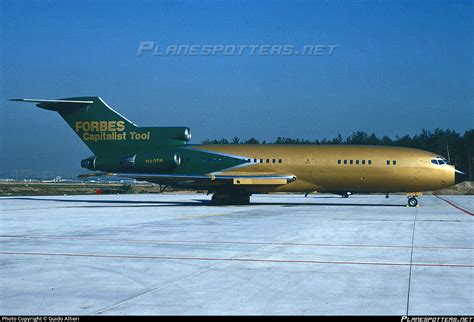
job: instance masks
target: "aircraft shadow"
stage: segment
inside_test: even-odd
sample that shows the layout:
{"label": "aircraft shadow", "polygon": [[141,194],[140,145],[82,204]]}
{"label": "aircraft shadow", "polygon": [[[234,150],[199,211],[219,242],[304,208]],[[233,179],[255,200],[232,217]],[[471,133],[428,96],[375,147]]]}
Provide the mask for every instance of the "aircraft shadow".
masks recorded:
{"label": "aircraft shadow", "polygon": [[[10,197],[1,199],[18,200],[43,201],[52,202],[73,203],[90,204],[86,206],[70,206],[73,207],[86,207],[90,208],[99,207],[103,208],[126,207],[175,207],[196,206],[219,207],[238,207],[261,206],[280,206],[285,207],[308,206],[327,206],[350,207],[406,207],[406,205],[394,204],[372,203],[344,203],[336,202],[332,203],[324,202],[251,202],[250,205],[213,205],[210,200],[194,199],[191,201],[144,201],[118,200],[95,200],[73,199],[45,198],[23,197]],[[335,198],[340,199],[337,197],[318,197],[321,198]]]}

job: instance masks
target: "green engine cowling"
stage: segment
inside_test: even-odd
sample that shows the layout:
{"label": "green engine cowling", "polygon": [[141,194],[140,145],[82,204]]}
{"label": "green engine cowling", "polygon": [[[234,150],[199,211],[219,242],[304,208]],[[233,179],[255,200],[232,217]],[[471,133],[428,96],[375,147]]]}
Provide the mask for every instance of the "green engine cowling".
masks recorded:
{"label": "green engine cowling", "polygon": [[144,172],[157,173],[170,171],[175,169],[181,165],[181,156],[175,151],[163,151],[163,152],[139,154],[130,155],[121,157],[109,157],[93,156],[81,161],[81,166],[90,170],[98,170],[110,172]]}
{"label": "green engine cowling", "polygon": [[122,159],[121,164],[124,168],[133,170],[148,172],[154,172],[169,171],[174,169],[181,165],[181,157],[177,152],[173,151],[166,152],[145,154],[138,154],[129,156]]}

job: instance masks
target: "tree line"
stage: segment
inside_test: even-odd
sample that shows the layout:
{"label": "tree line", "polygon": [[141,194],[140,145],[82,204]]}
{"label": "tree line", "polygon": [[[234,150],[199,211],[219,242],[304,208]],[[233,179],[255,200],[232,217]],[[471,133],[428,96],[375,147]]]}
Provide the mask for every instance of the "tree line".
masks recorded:
{"label": "tree line", "polygon": [[374,133],[370,134],[363,131],[359,131],[353,132],[350,136],[343,138],[340,134],[336,137],[331,139],[323,138],[314,140],[284,137],[279,137],[273,142],[260,141],[253,137],[244,141],[235,136],[232,140],[225,139],[211,140],[207,139],[201,142],[204,144],[312,144],[319,145],[323,144],[360,145],[379,145],[409,147],[429,151],[445,157],[448,161],[462,171],[469,175],[469,180],[473,182],[474,172],[474,129],[466,130],[463,135],[453,130],[436,128],[433,132],[423,129],[421,133],[413,136],[407,135],[401,136],[397,136],[393,139],[387,136],[379,137]]}

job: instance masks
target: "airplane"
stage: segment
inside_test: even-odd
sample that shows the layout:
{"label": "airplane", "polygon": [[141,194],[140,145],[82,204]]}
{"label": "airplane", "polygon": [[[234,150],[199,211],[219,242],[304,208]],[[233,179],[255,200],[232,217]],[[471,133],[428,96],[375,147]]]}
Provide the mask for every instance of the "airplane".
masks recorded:
{"label": "airplane", "polygon": [[433,153],[412,148],[384,146],[329,145],[228,144],[220,145],[209,144],[201,145],[190,144],[191,130],[187,127],[142,127],[138,126],[108,106],[100,97],[74,97],[61,99],[11,99],[11,101],[36,103],[39,108],[57,112],[95,155],[81,161],[81,166],[89,170],[101,172],[90,173],[85,176],[118,176],[156,183],[166,187],[206,190],[212,194],[212,204],[219,205],[249,204],[251,195],[256,193],[291,192],[309,193],[314,192],[340,194],[343,198],[355,193],[385,193],[387,198],[390,193],[401,192],[407,195],[407,206],[416,207],[422,192],[446,188],[463,181],[465,174],[448,163],[445,158]]}

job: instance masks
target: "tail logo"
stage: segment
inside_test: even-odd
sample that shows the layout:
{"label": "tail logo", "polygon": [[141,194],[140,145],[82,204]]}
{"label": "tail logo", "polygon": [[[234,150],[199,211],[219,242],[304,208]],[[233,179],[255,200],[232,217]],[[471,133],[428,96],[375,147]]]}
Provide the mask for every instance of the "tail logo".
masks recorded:
{"label": "tail logo", "polygon": [[137,132],[133,131],[129,133],[125,132],[125,121],[75,121],[75,130],[77,133],[82,132],[81,138],[85,141],[91,141],[95,142],[102,141],[116,141],[127,140],[127,138],[133,141],[146,141],[150,140],[151,136],[149,131],[145,132]]}
{"label": "tail logo", "polygon": [[77,133],[81,130],[84,132],[114,132],[118,131],[121,132],[125,130],[125,125],[124,121],[76,121],[75,124],[75,129]]}

